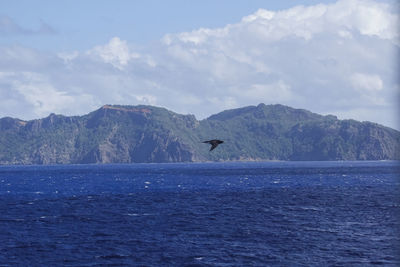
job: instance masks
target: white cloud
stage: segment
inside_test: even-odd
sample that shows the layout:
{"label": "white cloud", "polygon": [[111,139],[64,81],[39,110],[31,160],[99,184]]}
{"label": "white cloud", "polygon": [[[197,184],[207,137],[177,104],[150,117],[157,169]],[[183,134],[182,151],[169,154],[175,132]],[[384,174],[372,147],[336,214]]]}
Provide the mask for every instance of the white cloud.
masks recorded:
{"label": "white cloud", "polygon": [[77,51],[73,51],[71,52],[62,52],[58,53],[58,57],[59,57],[66,63],[67,63],[75,59],[79,56],[79,52]]}
{"label": "white cloud", "polygon": [[[63,113],[67,115],[88,112],[104,104],[146,104],[159,105],[179,112],[192,113],[202,118],[224,109],[259,103],[279,103],[323,113],[330,113],[362,120],[371,120],[394,127],[400,128],[392,118],[400,97],[398,56],[400,52],[399,32],[398,28],[399,16],[398,10],[389,4],[370,0],[342,0],[335,3],[310,6],[299,6],[279,11],[273,11],[261,9],[237,22],[217,29],[201,29],[174,34],[166,34],[160,42],[139,48],[117,37],[86,51],[60,51],[55,55],[48,55],[22,47],[0,47],[0,110],[0,116],[17,115],[23,118],[42,116],[47,112]],[[22,109],[25,115],[14,113]]]}
{"label": "white cloud", "polygon": [[[23,118],[27,116],[24,113],[30,112],[29,118],[37,118],[46,116],[50,113],[71,113],[74,109],[78,111],[82,110],[81,105],[90,105],[93,100],[93,96],[86,94],[81,94],[77,97],[69,94],[67,92],[56,89],[51,83],[45,75],[33,72],[0,72],[0,81],[3,87],[0,91],[0,95],[6,98],[6,102],[21,105],[21,109],[13,111]],[[3,90],[5,86],[7,90]]]}
{"label": "white cloud", "polygon": [[355,73],[350,77],[350,81],[352,85],[360,94],[360,98],[370,105],[375,106],[387,106],[388,104],[381,92],[379,92],[383,90],[383,82],[380,76],[373,74]]}
{"label": "white cloud", "polygon": [[379,75],[376,75],[372,74],[372,75],[360,73],[354,73],[350,78],[353,87],[357,89],[369,91],[370,92],[379,91],[383,89],[383,84],[382,80]]}
{"label": "white cloud", "polygon": [[399,44],[399,30],[398,26],[399,20],[399,14],[394,13],[395,11],[390,5],[376,1],[367,1],[354,0],[344,1],[342,0],[333,6],[331,15],[329,16],[332,21],[349,29],[357,29],[362,35],[376,36],[382,39],[387,39]]}
{"label": "white cloud", "polygon": [[121,40],[117,37],[115,37],[110,40],[108,44],[102,46],[100,45],[95,47],[87,53],[91,55],[99,56],[104,62],[109,63],[115,67],[122,70],[124,66],[128,64],[130,60],[140,58],[140,55],[137,53],[131,52],[129,47],[126,41]]}
{"label": "white cloud", "polygon": [[[165,44],[170,45],[177,41],[199,45],[211,40],[228,38],[238,34],[243,37],[247,37],[265,42],[275,42],[287,38],[297,37],[309,40],[317,34],[325,33],[336,34],[346,37],[351,36],[351,32],[354,31],[366,36],[375,36],[382,39],[386,39],[398,44],[400,36],[399,31],[399,14],[395,12],[390,5],[376,1],[364,0],[341,0],[336,3],[327,5],[321,4],[313,6],[297,6],[286,10],[278,11],[273,11],[262,9],[248,16],[244,17],[240,23],[216,29],[206,29],[202,28],[191,32],[182,33],[174,35],[165,35],[164,40]],[[247,38],[242,41],[249,41]]]}
{"label": "white cloud", "polygon": [[[399,51],[399,38],[398,27],[399,15],[390,5],[376,1],[342,0],[333,4],[304,7],[300,6],[276,12],[262,9],[243,18],[241,22],[217,29],[206,29],[166,36],[164,44],[167,48],[167,52],[181,68],[190,67],[203,76],[205,81],[205,91],[209,93],[214,89],[213,94],[222,99],[231,97],[238,106],[249,103],[249,100],[273,103],[282,103],[309,109],[323,113],[327,111],[341,112],[359,107],[369,111],[369,116],[377,113],[384,117],[384,113],[396,108],[391,100],[398,96],[398,66],[393,63]],[[215,105],[217,101],[212,101],[210,105]],[[201,55],[195,51],[202,51]]]}

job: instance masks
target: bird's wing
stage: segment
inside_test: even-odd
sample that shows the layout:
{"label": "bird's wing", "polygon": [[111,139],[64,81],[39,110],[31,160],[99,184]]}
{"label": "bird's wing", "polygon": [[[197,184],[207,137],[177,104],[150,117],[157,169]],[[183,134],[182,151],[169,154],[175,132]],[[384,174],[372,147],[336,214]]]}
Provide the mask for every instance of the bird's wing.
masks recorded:
{"label": "bird's wing", "polygon": [[217,147],[219,145],[216,143],[212,143],[212,145],[210,149],[210,151],[211,151]]}

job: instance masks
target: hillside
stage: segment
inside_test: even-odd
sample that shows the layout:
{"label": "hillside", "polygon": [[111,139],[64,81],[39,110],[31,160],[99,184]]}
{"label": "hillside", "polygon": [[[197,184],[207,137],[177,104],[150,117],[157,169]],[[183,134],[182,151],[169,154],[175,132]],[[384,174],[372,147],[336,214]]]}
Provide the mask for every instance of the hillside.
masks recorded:
{"label": "hillside", "polygon": [[[7,117],[0,119],[0,164],[33,164],[104,163],[159,162],[182,162],[236,160],[379,160],[400,159],[399,145],[400,132],[374,123],[349,120],[339,120],[333,115],[324,116],[300,109],[296,109],[281,105],[261,105],[223,111],[199,122],[193,115],[181,115],[163,108],[151,106],[132,106],[106,105],[86,115],[69,117],[52,114],[45,118],[31,121],[24,121]],[[209,146],[200,142],[216,138],[226,141],[214,151],[209,152]]]}

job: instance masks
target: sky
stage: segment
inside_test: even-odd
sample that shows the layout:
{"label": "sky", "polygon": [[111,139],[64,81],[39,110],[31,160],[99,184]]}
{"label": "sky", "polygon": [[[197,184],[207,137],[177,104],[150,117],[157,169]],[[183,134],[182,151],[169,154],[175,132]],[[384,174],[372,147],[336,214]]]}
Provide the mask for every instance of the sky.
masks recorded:
{"label": "sky", "polygon": [[83,115],[107,104],[137,105],[141,104],[160,106],[182,114],[193,114],[200,120],[223,110],[258,104],[282,104],[322,114],[335,114],[340,119],[352,119],[374,122],[400,130],[399,112],[400,94],[400,11],[399,2],[392,0],[356,0],[320,1],[316,0],[280,1],[256,0],[247,1],[213,0],[192,1],[176,0],[131,0],[44,1],[0,0],[0,117],[8,116],[28,120],[45,117],[52,113],[67,115]]}

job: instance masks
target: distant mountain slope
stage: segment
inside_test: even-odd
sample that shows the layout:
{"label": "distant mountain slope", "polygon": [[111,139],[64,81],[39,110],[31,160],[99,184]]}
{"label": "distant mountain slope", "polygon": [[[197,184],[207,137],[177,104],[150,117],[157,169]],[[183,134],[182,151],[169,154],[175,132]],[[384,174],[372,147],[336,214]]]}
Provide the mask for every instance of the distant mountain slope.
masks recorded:
{"label": "distant mountain slope", "polygon": [[[223,111],[199,122],[193,115],[181,115],[162,108],[151,106],[134,106],[106,105],[86,115],[70,117],[52,114],[43,119],[28,121],[10,118],[0,118],[0,164],[55,164],[78,163],[120,163],[143,162],[178,162],[234,160],[377,160],[400,159],[399,143],[400,139],[400,132],[374,123],[349,120],[339,120],[333,115],[324,116],[300,109],[296,109],[281,105],[261,105]],[[216,138],[226,142],[210,153],[209,147],[201,141]]]}

